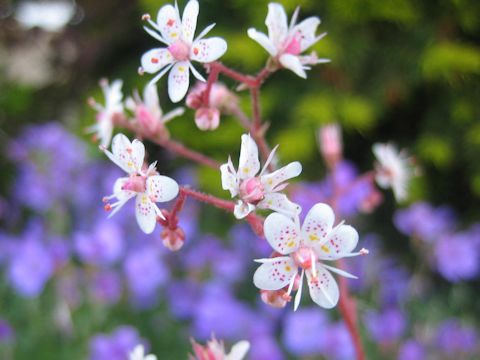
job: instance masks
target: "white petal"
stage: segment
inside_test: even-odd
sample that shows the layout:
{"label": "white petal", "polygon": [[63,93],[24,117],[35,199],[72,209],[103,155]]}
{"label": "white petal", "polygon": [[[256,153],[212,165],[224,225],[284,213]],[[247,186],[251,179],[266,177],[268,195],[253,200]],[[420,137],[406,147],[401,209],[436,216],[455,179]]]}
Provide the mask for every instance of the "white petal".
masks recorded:
{"label": "white petal", "polygon": [[263,33],[257,31],[253,28],[249,28],[247,33],[249,37],[258,43],[274,58],[277,54],[277,50],[274,45],[268,37],[268,36]]}
{"label": "white petal", "polygon": [[305,270],[302,270],[299,282],[299,287],[295,296],[294,303],[294,311],[296,311],[297,310],[301,300],[303,288],[303,280],[304,278]]}
{"label": "white petal", "polygon": [[269,209],[283,214],[290,217],[295,217],[301,212],[301,208],[298,204],[291,202],[285,194],[277,193],[267,193],[262,201],[258,203],[258,207],[264,209]]}
{"label": "white petal", "polygon": [[277,3],[269,3],[268,8],[268,12],[265,24],[267,25],[269,37],[272,42],[276,48],[281,47],[286,38],[288,31],[288,27],[287,16],[284,9],[282,5]]}
{"label": "white petal", "polygon": [[200,62],[205,63],[213,62],[222,56],[226,52],[227,48],[227,44],[225,40],[219,37],[211,37],[213,38],[204,39],[196,41],[193,44],[190,51],[190,59]]}
{"label": "white petal", "polygon": [[302,53],[304,51],[320,39],[315,34],[317,28],[320,23],[320,19],[317,17],[309,17],[294,27],[292,31],[300,42],[300,47]]}
{"label": "white petal", "polygon": [[161,70],[165,66],[173,62],[174,61],[173,57],[169,51],[165,48],[156,48],[148,51],[142,55],[141,61],[141,65],[144,71],[148,73],[155,73]]}
{"label": "white petal", "polygon": [[118,200],[122,200],[129,199],[135,195],[135,192],[127,190],[123,190],[123,187],[125,184],[129,179],[128,177],[121,177],[115,181],[113,188],[113,193]]}
{"label": "white petal", "polygon": [[156,355],[151,354],[147,355],[144,359],[141,360],[157,360],[157,357],[155,356]]}
{"label": "white petal", "polygon": [[359,236],[357,231],[351,226],[347,225],[339,225],[330,232],[324,242],[320,247],[316,247],[320,257],[333,257],[337,258],[341,254],[347,254],[351,252],[357,245]]}
{"label": "white petal", "polygon": [[320,306],[327,309],[333,308],[338,302],[339,296],[339,289],[337,284],[334,278],[331,273],[318,263],[316,271],[316,276],[315,278],[309,269],[306,272],[310,295],[313,301]]}
{"label": "white petal", "polygon": [[178,102],[183,99],[186,94],[188,90],[189,82],[189,61],[184,61],[175,63],[175,64],[169,74],[168,83],[168,93],[170,98],[172,102]]}
{"label": "white petal", "polygon": [[99,118],[99,122],[95,126],[96,134],[100,140],[100,146],[105,148],[109,146],[112,136],[114,126],[112,119],[111,114],[106,113],[102,113]]}
{"label": "white petal", "polygon": [[232,197],[234,197],[238,194],[239,188],[239,184],[236,172],[230,157],[229,156],[228,162],[220,166],[222,186],[223,190],[227,190],[230,191]]}
{"label": "white petal", "polygon": [[353,279],[358,279],[358,277],[345,271],[341,269],[337,268],[324,264],[322,264],[322,266],[331,271],[345,277]]}
{"label": "white petal", "polygon": [[225,360],[242,360],[246,355],[249,350],[251,344],[247,341],[240,341],[233,345],[233,346],[229,354],[227,354]]}
{"label": "white petal", "polygon": [[158,94],[157,87],[154,85],[147,84],[144,89],[143,96],[144,103],[148,110],[155,118],[156,119],[161,119],[162,117],[162,108],[161,110]]}
{"label": "white petal", "polygon": [[241,219],[245,217],[255,209],[255,206],[251,204],[239,200],[235,206],[234,211],[234,215],[237,219]]}
{"label": "white petal", "polygon": [[145,193],[139,193],[136,198],[136,203],[135,207],[136,219],[139,226],[144,233],[148,234],[152,233],[155,227],[157,214],[154,203],[150,200],[149,196]]}
{"label": "white petal", "polygon": [[257,269],[254,275],[253,282],[257,288],[265,290],[278,290],[288,285],[290,281],[297,273],[298,269],[292,258],[288,256],[286,257],[277,257],[275,262],[264,263]]}
{"label": "white petal", "polygon": [[238,177],[241,179],[245,179],[254,177],[258,173],[260,169],[260,164],[258,156],[258,148],[256,144],[249,134],[243,134],[241,138],[241,148],[240,153],[239,164]]}
{"label": "white petal", "polygon": [[298,162],[293,162],[277,170],[272,173],[265,175],[261,177],[261,181],[264,186],[266,191],[269,192],[276,191],[276,187],[283,182],[294,177],[298,176],[302,170],[302,165]]}
{"label": "white petal", "polygon": [[277,213],[271,213],[266,219],[264,223],[264,233],[267,240],[274,250],[284,255],[294,252],[300,244],[300,230],[293,220],[283,214]]}
{"label": "white petal", "polygon": [[169,177],[160,175],[148,176],[146,183],[147,193],[151,200],[155,202],[165,202],[169,201],[173,199],[177,196],[179,191],[179,187],[176,181]]}
{"label": "white petal", "polygon": [[316,247],[322,244],[326,239],[332,229],[335,217],[332,209],[328,204],[318,203],[312,207],[306,216],[302,228],[302,232],[303,240],[307,245]]}
{"label": "white petal", "polygon": [[302,78],[306,78],[307,76],[299,57],[291,54],[285,53],[287,54],[282,54],[279,59],[280,62],[282,66],[292,71],[297,75]]}
{"label": "white petal", "polygon": [[206,82],[206,80],[198,71],[190,62],[190,69],[192,72],[195,78],[200,81],[205,82]]}
{"label": "white petal", "polygon": [[105,152],[110,159],[125,171],[130,174],[140,172],[142,167],[145,154],[145,148],[142,142],[136,139],[130,143],[129,139],[123,134],[117,134],[112,141],[112,153],[105,151]]}
{"label": "white petal", "polygon": [[199,10],[199,4],[197,0],[190,0],[185,7],[183,12],[182,21],[183,39],[189,43],[191,43],[193,39],[196,27]]}
{"label": "white petal", "polygon": [[159,9],[157,17],[157,24],[160,31],[163,37],[167,42],[172,43],[180,38],[182,34],[182,26],[179,14],[178,13],[178,9],[169,4]]}
{"label": "white petal", "polygon": [[123,107],[122,101],[123,95],[122,90],[123,81],[118,79],[113,81],[110,86],[105,87],[104,90],[106,101],[105,107],[109,112],[116,111],[122,111]]}

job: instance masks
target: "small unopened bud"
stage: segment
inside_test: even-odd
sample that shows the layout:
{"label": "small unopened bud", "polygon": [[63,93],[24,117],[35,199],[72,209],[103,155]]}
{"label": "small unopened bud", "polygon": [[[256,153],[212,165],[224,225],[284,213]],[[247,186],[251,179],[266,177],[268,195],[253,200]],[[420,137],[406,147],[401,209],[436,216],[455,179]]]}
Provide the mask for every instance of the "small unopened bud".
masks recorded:
{"label": "small unopened bud", "polygon": [[320,128],[318,134],[318,141],[320,146],[320,150],[323,157],[327,165],[332,169],[338,161],[342,158],[343,149],[341,129],[338,124],[328,124]]}
{"label": "small unopened bud", "polygon": [[216,108],[199,108],[195,114],[195,122],[197,126],[200,130],[215,130],[219,126],[220,118],[220,111]]}
{"label": "small unopened bud", "polygon": [[260,293],[262,301],[266,304],[276,308],[282,308],[286,306],[287,304],[291,299],[291,297],[287,294],[285,290],[281,289],[282,290],[261,290]]}
{"label": "small unopened bud", "polygon": [[185,239],[185,235],[184,231],[180,228],[178,227],[174,230],[172,230],[167,227],[161,233],[161,238],[164,246],[172,251],[177,251],[183,246]]}
{"label": "small unopened bud", "polygon": [[207,86],[203,86],[197,85],[192,88],[192,89],[188,94],[186,98],[186,106],[192,109],[199,109],[203,104],[204,91],[206,87]]}

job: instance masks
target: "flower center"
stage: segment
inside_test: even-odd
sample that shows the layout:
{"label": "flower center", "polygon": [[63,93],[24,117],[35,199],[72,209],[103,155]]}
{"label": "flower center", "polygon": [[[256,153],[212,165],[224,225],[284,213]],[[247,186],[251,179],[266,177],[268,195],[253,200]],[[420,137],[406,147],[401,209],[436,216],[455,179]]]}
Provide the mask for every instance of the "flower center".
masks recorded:
{"label": "flower center", "polygon": [[240,185],[240,197],[246,202],[253,204],[255,204],[263,200],[265,192],[263,185],[259,177],[253,177],[255,178],[250,178],[243,181]]}
{"label": "flower center", "polygon": [[289,54],[296,55],[297,55],[301,53],[301,43],[299,39],[299,35],[297,34],[295,34],[286,44],[284,52]]}
{"label": "flower center", "polygon": [[168,46],[168,50],[177,61],[184,61],[189,59],[190,47],[188,44],[181,40],[179,40]]}
{"label": "flower center", "polygon": [[315,254],[311,248],[303,246],[301,246],[292,256],[296,264],[303,269],[307,269],[311,268],[313,263],[312,261],[316,261],[317,259]]}
{"label": "flower center", "polygon": [[129,177],[129,178],[122,187],[122,190],[126,190],[131,191],[138,193],[142,193],[146,191],[146,178],[147,177],[134,174]]}

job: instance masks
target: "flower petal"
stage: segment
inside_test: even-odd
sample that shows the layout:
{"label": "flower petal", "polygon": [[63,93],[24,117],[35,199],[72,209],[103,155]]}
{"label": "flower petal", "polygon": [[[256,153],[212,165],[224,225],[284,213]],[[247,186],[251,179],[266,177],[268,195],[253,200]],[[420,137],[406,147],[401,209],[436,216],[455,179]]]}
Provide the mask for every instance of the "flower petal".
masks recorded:
{"label": "flower petal", "polygon": [[146,193],[141,193],[137,195],[135,208],[136,218],[138,224],[140,228],[144,233],[148,234],[152,233],[155,227],[157,214],[156,213],[155,206]]}
{"label": "flower petal", "polygon": [[227,44],[225,40],[219,37],[211,37],[213,38],[203,39],[194,42],[191,48],[190,53],[190,59],[200,62],[205,63],[213,62],[222,56],[226,52],[227,48]]}
{"label": "flower petal", "polygon": [[294,252],[300,244],[300,230],[293,220],[283,214],[277,213],[271,213],[266,219],[264,223],[264,233],[267,240],[274,250],[284,255]]}
{"label": "flower petal", "polygon": [[287,16],[284,9],[282,5],[277,3],[269,3],[268,8],[268,12],[265,23],[268,29],[268,34],[270,39],[276,48],[280,48],[287,36],[288,31],[288,27]]}
{"label": "flower petal", "polygon": [[327,238],[333,226],[335,217],[332,209],[328,204],[318,203],[312,207],[306,216],[302,228],[302,236],[305,243],[310,246],[316,247],[322,244]]}
{"label": "flower petal", "polygon": [[172,43],[180,38],[182,34],[182,25],[178,11],[178,9],[169,4],[167,4],[160,8],[157,17],[157,24],[162,36],[168,43]]}
{"label": "flower petal", "polygon": [[142,167],[145,154],[145,148],[142,142],[136,139],[131,143],[127,137],[123,134],[117,134],[112,141],[112,153],[106,150],[105,151],[106,155],[116,164],[125,171],[130,174],[140,172]]}
{"label": "flower petal", "polygon": [[236,172],[230,157],[229,156],[228,162],[220,166],[222,186],[223,190],[227,190],[230,191],[232,197],[234,197],[238,194],[239,188],[239,184]]}
{"label": "flower petal", "polygon": [[278,290],[288,285],[293,276],[297,275],[298,269],[291,257],[288,256],[282,257],[275,258],[275,261],[262,264],[256,271],[254,275],[253,281],[256,287],[263,290]]}
{"label": "flower petal", "polygon": [[162,119],[163,112],[160,106],[160,102],[159,100],[157,86],[149,84],[144,88],[143,95],[143,100],[146,107],[152,116],[156,119]]}
{"label": "flower petal", "polygon": [[240,199],[235,206],[234,209],[234,215],[237,219],[241,219],[245,217],[251,212],[255,209],[255,206],[249,203],[244,202]]}
{"label": "flower petal", "polygon": [[265,175],[261,177],[261,181],[264,187],[267,192],[277,191],[276,189],[277,185],[281,184],[282,182],[297,176],[301,173],[302,167],[300,163],[296,161],[289,164],[277,170],[272,173]]}
{"label": "flower petal", "polygon": [[312,274],[311,270],[307,270],[306,272],[310,295],[313,301],[320,306],[327,309],[333,308],[338,303],[339,295],[339,289],[337,284],[334,278],[331,273],[327,270],[319,263],[317,263],[316,272],[316,277]]}
{"label": "flower petal", "polygon": [[309,17],[301,22],[293,28],[292,32],[294,33],[296,37],[300,42],[300,52],[304,51],[320,39],[315,35],[317,28],[321,21],[318,17]]}
{"label": "flower petal", "polygon": [[254,177],[260,169],[260,164],[258,156],[258,148],[256,144],[249,134],[243,134],[241,138],[241,147],[239,160],[239,164],[238,177],[241,179],[245,179]]}
{"label": "flower petal", "polygon": [[268,37],[268,36],[263,33],[259,32],[255,29],[254,28],[250,28],[247,33],[249,37],[258,43],[274,58],[277,54],[277,50],[272,42]]}
{"label": "flower petal", "polygon": [[106,101],[105,107],[107,111],[114,112],[112,111],[117,111],[121,112],[123,109],[122,99],[123,97],[122,89],[123,81],[119,79],[113,81],[110,86],[103,87],[103,89]]}
{"label": "flower petal", "polygon": [[108,147],[110,143],[112,136],[114,126],[112,119],[111,114],[104,112],[99,114],[98,118],[98,122],[95,126],[96,135],[100,140],[100,146],[104,147]]}
{"label": "flower petal", "polygon": [[250,343],[247,341],[240,341],[233,345],[233,346],[229,354],[227,354],[225,360],[240,360],[244,359],[250,347]]}
{"label": "flower petal", "polygon": [[185,7],[183,12],[182,21],[183,39],[189,43],[191,43],[193,39],[196,27],[199,10],[199,4],[197,0],[190,0]]}
{"label": "flower petal", "polygon": [[288,69],[292,71],[297,75],[300,77],[305,79],[307,76],[302,64],[298,56],[293,55],[288,53],[286,54],[282,54],[279,59],[280,62],[283,67]]}
{"label": "flower petal", "polygon": [[258,203],[258,207],[264,209],[269,209],[280,213],[290,217],[293,217],[297,215],[301,212],[301,207],[297,204],[289,200],[285,194],[277,193],[266,193],[263,200]]}
{"label": "flower petal", "polygon": [[339,225],[332,230],[328,235],[328,236],[317,250],[319,257],[332,258],[330,257],[336,258],[340,257],[344,254],[350,253],[357,245],[359,236],[357,231],[351,226],[347,225]]}
{"label": "flower petal", "polygon": [[168,83],[168,93],[170,98],[172,102],[178,102],[183,99],[186,94],[188,90],[189,82],[189,61],[184,61],[175,63],[175,64],[169,74]]}
{"label": "flower petal", "polygon": [[169,177],[160,175],[148,176],[146,183],[147,193],[151,200],[155,202],[165,202],[169,201],[173,199],[177,196],[179,191],[179,187],[176,181]]}
{"label": "flower petal", "polygon": [[134,196],[135,192],[128,190],[124,190],[123,187],[128,181],[130,177],[121,177],[116,180],[113,187],[113,193],[115,197],[119,200],[127,200]]}
{"label": "flower petal", "polygon": [[144,71],[148,73],[155,73],[161,70],[165,66],[173,62],[174,60],[170,52],[165,48],[156,48],[148,51],[142,55],[141,61],[141,65]]}

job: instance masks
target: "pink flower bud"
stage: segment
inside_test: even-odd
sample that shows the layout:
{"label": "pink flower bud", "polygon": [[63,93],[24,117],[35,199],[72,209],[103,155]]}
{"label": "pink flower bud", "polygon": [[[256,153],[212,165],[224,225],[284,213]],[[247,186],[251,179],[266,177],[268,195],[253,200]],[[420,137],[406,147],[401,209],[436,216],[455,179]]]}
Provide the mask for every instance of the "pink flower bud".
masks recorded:
{"label": "pink flower bud", "polygon": [[244,201],[252,204],[256,204],[264,198],[265,191],[263,185],[258,177],[248,179],[244,180],[240,185],[240,196]]}
{"label": "pink flower bud", "polygon": [[337,124],[329,124],[321,127],[318,133],[318,139],[320,147],[321,153],[326,163],[329,167],[333,168],[337,162],[341,159],[343,151],[342,137],[341,132],[341,127]]}
{"label": "pink flower bud", "polygon": [[202,107],[197,110],[195,114],[195,122],[197,126],[200,130],[215,130],[219,126],[220,118],[220,111],[216,108],[208,108]]}
{"label": "pink flower bud", "polygon": [[185,235],[184,231],[180,228],[178,227],[174,230],[172,230],[167,227],[161,232],[161,238],[164,246],[172,251],[177,251],[183,246],[185,239]]}
{"label": "pink flower bud", "polygon": [[195,109],[199,109],[203,104],[203,97],[205,88],[202,83],[199,83],[195,86],[194,86],[187,96],[186,100],[186,104],[188,108]]}
{"label": "pink flower bud", "polygon": [[291,299],[291,297],[287,294],[285,290],[281,289],[282,290],[274,290],[276,291],[268,290],[261,290],[260,293],[262,301],[266,304],[276,308],[282,308],[286,306],[287,304]]}

